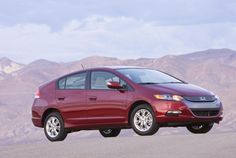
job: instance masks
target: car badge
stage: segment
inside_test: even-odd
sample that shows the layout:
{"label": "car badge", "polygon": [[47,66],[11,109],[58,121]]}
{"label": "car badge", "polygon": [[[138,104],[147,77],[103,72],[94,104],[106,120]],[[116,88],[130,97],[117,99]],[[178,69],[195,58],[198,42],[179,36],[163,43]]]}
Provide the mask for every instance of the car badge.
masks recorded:
{"label": "car badge", "polygon": [[206,97],[200,97],[200,101],[206,101]]}

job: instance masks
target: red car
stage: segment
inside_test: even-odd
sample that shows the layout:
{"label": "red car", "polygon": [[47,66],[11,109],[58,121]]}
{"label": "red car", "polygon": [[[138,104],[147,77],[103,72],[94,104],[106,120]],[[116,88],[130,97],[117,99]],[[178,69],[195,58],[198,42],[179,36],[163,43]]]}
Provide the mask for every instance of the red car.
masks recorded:
{"label": "red car", "polygon": [[65,139],[68,133],[83,130],[89,130],[98,129],[103,137],[115,137],[120,133],[121,129],[128,128],[132,128],[139,135],[154,135],[160,127],[176,127],[183,126],[193,133],[206,133],[212,129],[214,123],[219,123],[222,119],[222,104],[218,97],[211,92],[202,88],[185,82],[165,73],[155,70],[145,68],[131,67],[101,67],[80,71],[66,75],[40,86],[36,94],[32,109],[32,120],[34,125],[38,127],[43,127],[46,137],[51,141],[60,141]]}

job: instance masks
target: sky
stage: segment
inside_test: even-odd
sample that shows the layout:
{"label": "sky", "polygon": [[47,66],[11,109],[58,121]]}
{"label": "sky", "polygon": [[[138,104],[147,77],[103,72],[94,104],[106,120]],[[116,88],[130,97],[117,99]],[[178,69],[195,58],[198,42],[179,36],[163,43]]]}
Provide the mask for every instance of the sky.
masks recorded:
{"label": "sky", "polygon": [[166,55],[174,55],[209,49],[227,48],[236,50],[236,0],[0,0],[0,57],[8,57],[19,62],[28,63],[34,60],[43,58],[54,61],[65,62],[71,61],[94,55],[116,57],[123,59],[130,58],[157,58]]}

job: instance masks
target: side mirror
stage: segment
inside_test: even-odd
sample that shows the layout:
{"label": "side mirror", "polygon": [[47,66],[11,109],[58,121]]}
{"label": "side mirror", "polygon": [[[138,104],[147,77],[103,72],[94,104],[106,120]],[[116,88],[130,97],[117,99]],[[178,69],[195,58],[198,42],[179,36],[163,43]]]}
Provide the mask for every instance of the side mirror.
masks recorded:
{"label": "side mirror", "polygon": [[108,81],[110,82],[107,82],[107,87],[111,89],[123,89],[123,88],[120,84],[119,82],[112,81]]}

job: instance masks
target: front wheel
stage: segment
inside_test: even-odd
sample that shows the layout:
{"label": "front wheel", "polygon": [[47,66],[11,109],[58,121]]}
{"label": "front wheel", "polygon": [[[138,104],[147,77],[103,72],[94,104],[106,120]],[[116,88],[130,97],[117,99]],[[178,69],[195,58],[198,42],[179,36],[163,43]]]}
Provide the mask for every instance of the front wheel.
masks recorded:
{"label": "front wheel", "polygon": [[153,111],[150,106],[146,104],[141,104],[143,105],[140,105],[135,108],[134,109],[131,114],[130,121],[130,123],[133,129],[138,135],[143,135],[141,136],[147,135],[151,135],[155,134],[158,130],[159,128],[157,124],[155,115]]}
{"label": "front wheel", "polygon": [[118,136],[121,130],[122,129],[114,128],[111,128],[107,129],[101,129],[99,130],[100,134],[104,137],[114,137]]}
{"label": "front wheel", "polygon": [[212,128],[214,124],[215,123],[205,123],[203,124],[195,124],[197,125],[194,124],[188,125],[187,128],[191,133],[197,134],[201,134],[209,132]]}
{"label": "front wheel", "polygon": [[48,139],[49,140],[53,142],[54,141],[61,141],[65,139],[67,135],[67,133],[64,127],[64,123],[62,118],[60,114],[60,113],[57,112],[53,112],[49,114],[46,118],[44,124],[44,130],[45,134]]}

